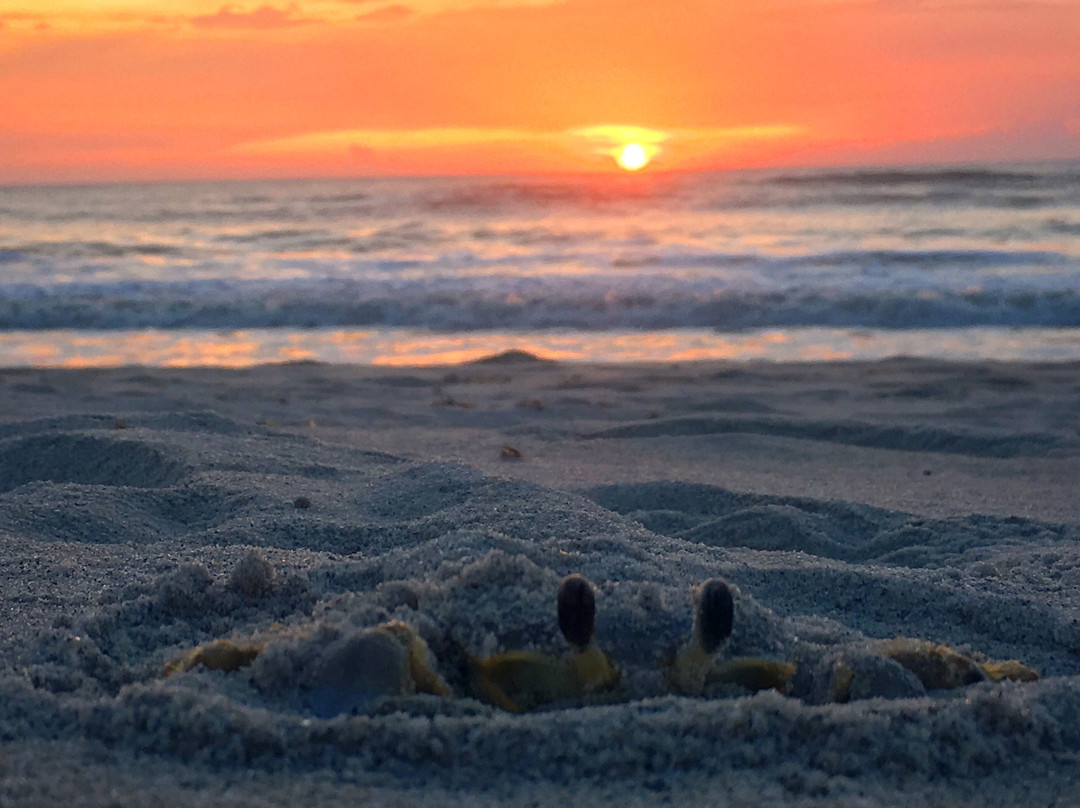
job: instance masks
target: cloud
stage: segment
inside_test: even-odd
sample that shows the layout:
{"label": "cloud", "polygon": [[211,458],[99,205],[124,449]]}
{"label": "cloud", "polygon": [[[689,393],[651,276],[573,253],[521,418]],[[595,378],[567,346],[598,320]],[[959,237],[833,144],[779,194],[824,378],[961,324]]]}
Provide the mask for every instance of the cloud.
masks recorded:
{"label": "cloud", "polygon": [[[532,8],[561,5],[579,0],[409,0],[408,5],[393,3],[389,0],[336,0],[341,6],[365,6],[372,7],[391,2],[391,4],[372,12],[372,17],[376,18],[386,12],[387,20],[403,19],[408,11],[409,16],[448,14],[458,15],[493,9]],[[366,14],[359,19],[367,19]]]}
{"label": "cloud", "polygon": [[394,4],[358,16],[357,20],[365,22],[388,23],[399,21],[413,15],[413,10],[406,6],[398,4]]}
{"label": "cloud", "polygon": [[663,156],[670,166],[753,145],[804,137],[809,133],[805,128],[792,125],[768,125],[722,128],[691,128],[655,129],[625,125],[595,125],[561,130],[540,130],[508,128],[452,127],[390,130],[356,129],[313,132],[282,138],[247,142],[234,147],[235,152],[252,156],[362,156],[366,159],[382,155],[443,151],[472,152],[506,149],[569,156],[580,165],[595,164],[597,159],[609,162],[629,143],[639,144],[650,158]]}
{"label": "cloud", "polygon": [[40,26],[44,20],[40,14],[34,14],[23,12],[12,11],[7,13],[0,14],[0,28],[4,27],[9,23],[15,23],[17,28],[19,23],[31,23]]}
{"label": "cloud", "polygon": [[358,129],[315,132],[282,138],[249,142],[237,147],[237,151],[254,154],[280,154],[362,149],[380,150],[413,150],[440,147],[470,147],[496,143],[509,143],[549,139],[551,134],[513,129],[494,129],[457,127],[404,130],[368,130]]}
{"label": "cloud", "polygon": [[235,11],[233,6],[223,6],[215,14],[198,16],[191,18],[191,24],[199,28],[250,29],[266,29],[290,27],[315,22],[310,18],[293,17],[293,9],[284,10],[264,5],[248,13]]}

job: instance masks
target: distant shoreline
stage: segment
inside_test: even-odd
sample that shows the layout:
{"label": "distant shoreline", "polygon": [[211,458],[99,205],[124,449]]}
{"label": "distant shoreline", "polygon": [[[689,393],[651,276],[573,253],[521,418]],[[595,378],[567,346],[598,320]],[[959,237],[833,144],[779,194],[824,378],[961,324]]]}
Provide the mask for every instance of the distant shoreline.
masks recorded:
{"label": "distant shoreline", "polygon": [[479,359],[505,349],[525,350],[547,359],[576,363],[615,363],[710,361],[806,362],[871,361],[901,356],[949,361],[1080,362],[1080,328],[977,328],[953,329],[775,328],[724,333],[705,329],[673,329],[653,331],[598,331],[562,330],[505,332],[448,332],[379,328],[272,329],[70,330],[0,331],[0,367],[113,367],[139,365],[150,367],[249,367],[299,361],[367,366],[447,366]]}

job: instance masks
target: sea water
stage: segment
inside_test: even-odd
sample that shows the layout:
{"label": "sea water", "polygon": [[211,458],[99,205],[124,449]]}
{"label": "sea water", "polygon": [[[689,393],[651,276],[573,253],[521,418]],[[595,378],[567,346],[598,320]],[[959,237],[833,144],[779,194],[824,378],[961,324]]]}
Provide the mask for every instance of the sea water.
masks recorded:
{"label": "sea water", "polygon": [[875,358],[894,355],[1070,361],[1080,359],[1080,163],[873,169],[865,168],[577,177],[343,179],[0,188],[0,366],[163,365],[241,365],[300,360],[397,364],[455,362],[515,347],[562,360],[809,359]]}

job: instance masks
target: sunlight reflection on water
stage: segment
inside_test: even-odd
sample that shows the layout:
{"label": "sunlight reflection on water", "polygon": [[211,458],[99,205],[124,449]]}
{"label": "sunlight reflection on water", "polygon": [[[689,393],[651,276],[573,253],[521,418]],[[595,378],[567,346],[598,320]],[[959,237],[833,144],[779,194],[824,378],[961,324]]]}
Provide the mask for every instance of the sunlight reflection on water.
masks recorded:
{"label": "sunlight reflection on water", "polygon": [[754,361],[820,361],[871,360],[903,355],[964,360],[988,359],[1061,362],[1080,360],[1080,329],[942,329],[891,331],[883,330],[801,328],[728,333],[699,330],[671,330],[647,332],[477,332],[448,334],[404,329],[252,329],[228,331],[29,331],[0,333],[0,367],[60,367],[73,368],[136,365],[168,367],[215,367],[238,368],[270,363],[310,361],[344,364],[401,366],[457,364],[515,348],[552,360],[579,362],[657,362],[711,360]]}

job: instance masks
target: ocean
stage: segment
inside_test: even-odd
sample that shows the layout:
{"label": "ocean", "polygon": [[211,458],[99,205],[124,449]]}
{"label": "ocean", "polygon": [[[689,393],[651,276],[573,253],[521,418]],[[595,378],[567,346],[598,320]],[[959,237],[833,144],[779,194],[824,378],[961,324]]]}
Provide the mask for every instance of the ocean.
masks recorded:
{"label": "ocean", "polygon": [[779,360],[873,359],[897,355],[1061,361],[1080,360],[1080,163],[910,168],[845,168],[619,176],[288,180],[0,188],[0,366],[239,366],[301,360],[374,364],[433,364],[463,361],[514,347],[565,361],[676,361],[712,358]]}

